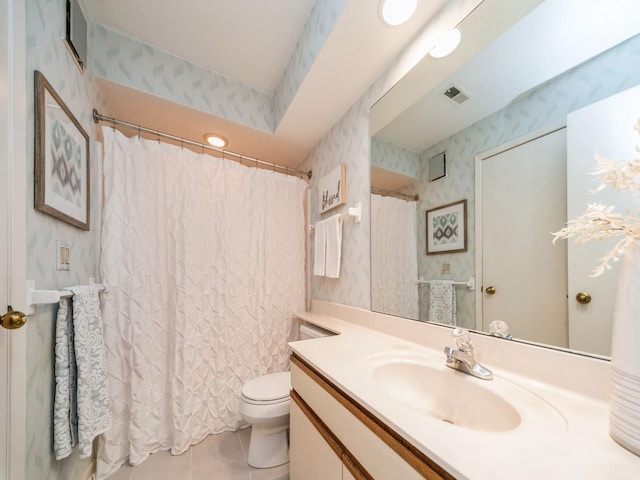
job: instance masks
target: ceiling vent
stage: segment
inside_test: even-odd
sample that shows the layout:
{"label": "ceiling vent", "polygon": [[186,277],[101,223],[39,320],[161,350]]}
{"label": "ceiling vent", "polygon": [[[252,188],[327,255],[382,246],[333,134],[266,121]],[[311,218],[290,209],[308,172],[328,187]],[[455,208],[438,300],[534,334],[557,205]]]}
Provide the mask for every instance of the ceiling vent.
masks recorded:
{"label": "ceiling vent", "polygon": [[441,94],[445,97],[445,98],[457,105],[461,104],[468,100],[471,96],[470,94],[457,85],[453,84]]}

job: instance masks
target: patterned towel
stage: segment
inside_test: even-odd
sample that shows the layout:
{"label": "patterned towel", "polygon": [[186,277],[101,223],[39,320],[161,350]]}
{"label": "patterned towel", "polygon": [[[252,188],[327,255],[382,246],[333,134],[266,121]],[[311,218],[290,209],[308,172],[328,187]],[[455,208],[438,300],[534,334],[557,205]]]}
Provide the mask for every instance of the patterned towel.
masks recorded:
{"label": "patterned towel", "polygon": [[77,397],[79,458],[87,458],[91,456],[92,450],[92,443],[95,437],[111,427],[112,421],[109,405],[108,379],[107,375],[103,325],[100,311],[99,286],[96,285],[69,287],[73,294],[73,317],[75,353],[77,365]]}
{"label": "patterned towel", "polygon": [[455,285],[453,281],[445,280],[431,280],[430,285],[429,312],[429,321],[447,324],[457,326],[456,299]]}
{"label": "patterned towel", "polygon": [[75,445],[79,444],[79,458],[87,458],[91,456],[93,439],[111,427],[112,420],[109,408],[108,382],[102,320],[100,312],[99,285],[69,287],[73,294],[72,310],[67,299],[61,300],[56,330],[56,364],[55,368],[56,388],[54,407],[54,449],[57,460],[69,455]]}
{"label": "patterned towel", "polygon": [[64,298],[60,300],[56,324],[55,355],[55,368],[54,427],[54,452],[57,460],[67,457],[78,442],[78,424],[76,395],[77,379],[73,331],[73,320],[70,299]]}

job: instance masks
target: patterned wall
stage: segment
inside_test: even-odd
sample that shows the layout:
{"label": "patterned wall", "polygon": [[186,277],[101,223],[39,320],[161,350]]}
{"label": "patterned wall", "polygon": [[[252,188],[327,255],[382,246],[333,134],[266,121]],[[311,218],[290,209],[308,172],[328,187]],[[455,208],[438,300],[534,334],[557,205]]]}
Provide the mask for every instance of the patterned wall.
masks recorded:
{"label": "patterned wall", "polygon": [[[343,252],[340,279],[333,279],[311,276],[310,298],[335,302],[370,310],[370,157],[371,143],[369,127],[369,109],[389,89],[426,53],[425,47],[433,46],[441,33],[448,31],[477,6],[480,0],[460,0],[448,3],[372,85],[332,128],[325,135],[307,156],[299,168],[314,170],[310,185],[310,222],[313,223],[330,215],[319,216],[316,190],[318,180],[341,163],[345,163],[347,172],[347,196],[349,205],[362,201],[363,211],[363,222],[357,226],[346,222],[343,232]],[[308,269],[312,271],[312,240],[308,252]],[[346,206],[338,211],[330,214],[346,211]]]}
{"label": "patterned wall", "polygon": [[301,84],[312,65],[326,39],[329,35],[347,2],[343,0],[316,0],[295,49],[276,90],[275,94],[274,117],[277,126],[282,119]]}
{"label": "patterned wall", "polygon": [[189,62],[183,59],[97,24],[94,28],[94,50],[90,62],[96,75],[111,81],[205,112],[263,131],[274,132],[273,109],[273,96],[263,93]]}
{"label": "patterned wall", "polygon": [[378,167],[398,173],[416,178],[420,175],[421,165],[420,155],[416,153],[383,140],[376,137],[371,137],[371,166]]}
{"label": "patterned wall", "polygon": [[[432,147],[421,154],[425,167],[420,174],[421,191],[418,207],[418,243],[419,275],[427,279],[448,278],[440,274],[441,264],[446,261],[451,264],[452,275],[455,280],[465,280],[475,272],[474,164],[476,155],[545,127],[563,122],[569,113],[606,97],[640,84],[640,34],[540,87],[520,100],[493,114]],[[468,251],[464,253],[427,256],[425,240],[425,210],[466,198],[468,203]],[[458,318],[461,325],[471,327],[475,326],[475,295],[463,288],[458,288]],[[442,151],[447,151],[448,176],[432,183],[428,182],[427,159]],[[421,288],[420,293],[420,320],[428,320],[428,288]]]}
{"label": "patterned wall", "polygon": [[[27,453],[26,477],[30,480],[63,480],[85,479],[92,463],[73,456],[61,462],[55,460],[52,449],[53,371],[53,350],[56,306],[39,306],[27,324],[27,357],[29,361],[27,369]],[[99,152],[91,151],[91,230],[86,232],[59,221],[48,215],[36,211],[31,207],[27,208],[28,278],[35,280],[38,289],[56,289],[87,282],[88,278],[97,276],[98,239],[100,221]],[[33,92],[33,70],[40,70],[76,117],[93,141],[97,135],[91,116],[92,107],[104,108],[97,89],[89,72],[81,75],[67,51],[63,41],[65,21],[64,2],[49,0],[26,0],[27,49],[27,92]],[[55,268],[55,240],[67,241],[71,248],[71,270],[58,272]],[[33,152],[34,96],[28,94],[27,121],[28,152]],[[28,166],[28,198],[33,198],[34,169],[31,161]]]}

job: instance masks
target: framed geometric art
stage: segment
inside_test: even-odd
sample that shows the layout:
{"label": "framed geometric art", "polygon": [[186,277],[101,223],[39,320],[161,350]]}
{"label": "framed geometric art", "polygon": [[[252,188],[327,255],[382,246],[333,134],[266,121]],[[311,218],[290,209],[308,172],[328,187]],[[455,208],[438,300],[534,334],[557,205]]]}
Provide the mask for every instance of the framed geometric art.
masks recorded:
{"label": "framed geometric art", "polygon": [[35,70],[35,208],[54,217],[84,230],[90,230],[90,181],[89,137],[41,72]]}
{"label": "framed geometric art", "polygon": [[467,250],[466,215],[467,217],[467,201],[466,199],[426,211],[426,233],[427,255],[445,253],[463,252]]}

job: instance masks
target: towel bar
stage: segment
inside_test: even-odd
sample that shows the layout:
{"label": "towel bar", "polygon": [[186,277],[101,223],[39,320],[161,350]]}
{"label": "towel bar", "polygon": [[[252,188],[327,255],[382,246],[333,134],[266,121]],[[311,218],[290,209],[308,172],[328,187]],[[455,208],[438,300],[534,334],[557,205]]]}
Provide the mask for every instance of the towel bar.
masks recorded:
{"label": "towel bar", "polygon": [[[339,214],[340,219],[341,218],[354,217],[354,223],[361,223],[362,217],[362,207],[361,202],[357,202],[354,207],[349,207],[347,212]],[[309,228],[310,231],[315,229],[315,225],[310,225]]]}
{"label": "towel bar", "polygon": [[[475,277],[469,277],[469,278],[466,282],[464,281],[454,281],[453,284],[456,285],[464,285],[466,286],[468,290],[473,291],[475,290]],[[417,281],[418,285],[425,284],[429,284],[432,282],[429,280],[424,280],[421,278]]]}
{"label": "towel bar", "polygon": [[[27,280],[27,314],[31,314],[34,313],[34,305],[57,303],[63,298],[68,298],[74,294],[67,289],[61,291],[57,290],[39,290],[35,289],[35,280]],[[100,285],[100,291],[106,290],[105,285]],[[89,284],[94,285],[93,278],[89,278]]]}

